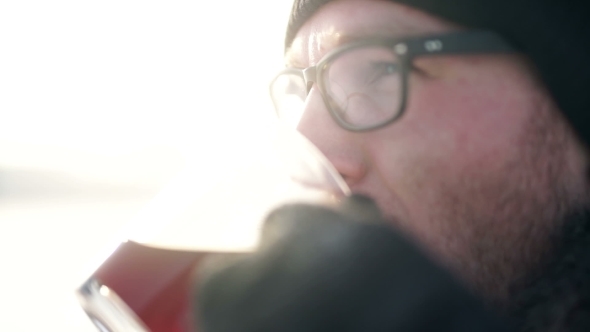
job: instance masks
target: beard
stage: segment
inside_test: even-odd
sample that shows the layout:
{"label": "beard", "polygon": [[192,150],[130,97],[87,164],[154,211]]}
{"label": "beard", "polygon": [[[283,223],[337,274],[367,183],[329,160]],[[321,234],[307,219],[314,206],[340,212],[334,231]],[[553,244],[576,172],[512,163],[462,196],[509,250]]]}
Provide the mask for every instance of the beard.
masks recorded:
{"label": "beard", "polygon": [[462,171],[460,176],[439,177],[438,181],[430,181],[429,191],[437,193],[424,200],[429,210],[426,219],[418,221],[402,220],[398,225],[421,243],[427,252],[453,272],[473,291],[498,308],[508,308],[512,295],[527,282],[532,272],[542,269],[556,246],[556,239],[560,238],[563,228],[573,216],[577,216],[589,207],[586,153],[565,121],[558,112],[545,111],[545,115],[532,119],[524,133],[515,144],[519,151],[494,171],[483,168]]}
{"label": "beard", "polygon": [[572,201],[570,206],[558,201],[549,202],[528,200],[524,205],[522,197],[515,194],[505,193],[504,200],[496,201],[494,213],[483,217],[480,210],[472,211],[465,209],[453,214],[457,219],[465,222],[454,224],[460,228],[453,231],[447,228],[447,233],[440,232],[438,240],[434,247],[438,247],[437,256],[443,255],[442,262],[453,272],[475,293],[479,294],[492,306],[502,311],[512,306],[512,299],[529,284],[531,279],[543,272],[553,259],[561,244],[565,231],[572,223],[576,223],[588,208],[588,204],[576,204]]}

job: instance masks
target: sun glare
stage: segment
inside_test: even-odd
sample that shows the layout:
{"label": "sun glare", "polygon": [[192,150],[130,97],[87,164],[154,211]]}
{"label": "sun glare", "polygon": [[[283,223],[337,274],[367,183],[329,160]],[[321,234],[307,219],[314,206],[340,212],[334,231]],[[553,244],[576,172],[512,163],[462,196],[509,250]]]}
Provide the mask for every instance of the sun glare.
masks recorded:
{"label": "sun glare", "polygon": [[5,1],[0,4],[0,81],[2,120],[0,124],[0,250],[7,273],[2,283],[11,285],[0,301],[0,307],[12,314],[0,316],[2,330],[21,331],[55,330],[64,331],[96,331],[88,319],[80,319],[81,310],[74,308],[73,291],[79,284],[79,272],[93,257],[102,252],[116,234],[154,199],[157,204],[168,198],[170,210],[183,199],[183,192],[156,194],[188,168],[196,186],[219,179],[256,155],[257,144],[265,139],[275,120],[268,93],[268,82],[282,66],[282,42],[291,0],[223,1],[150,1],[128,0],[84,1],[64,0],[34,1]]}

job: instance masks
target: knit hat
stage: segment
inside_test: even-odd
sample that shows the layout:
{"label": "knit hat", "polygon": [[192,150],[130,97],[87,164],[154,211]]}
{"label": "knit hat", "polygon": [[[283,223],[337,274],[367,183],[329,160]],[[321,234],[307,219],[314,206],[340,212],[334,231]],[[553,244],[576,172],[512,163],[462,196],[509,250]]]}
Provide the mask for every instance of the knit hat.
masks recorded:
{"label": "knit hat", "polygon": [[[569,120],[583,141],[590,145],[590,2],[586,0],[390,0],[407,5],[450,21],[471,28],[495,31],[516,49],[529,57],[535,65],[557,104]],[[285,43],[286,49],[290,46],[300,27],[322,6],[332,0],[295,0],[288,26]]]}

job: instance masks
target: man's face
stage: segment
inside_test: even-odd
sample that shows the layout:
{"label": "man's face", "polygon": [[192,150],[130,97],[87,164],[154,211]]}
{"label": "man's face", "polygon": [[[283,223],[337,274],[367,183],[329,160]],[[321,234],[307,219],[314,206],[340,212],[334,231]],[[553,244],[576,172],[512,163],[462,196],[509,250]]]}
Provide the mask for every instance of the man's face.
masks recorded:
{"label": "man's face", "polygon": [[[335,123],[326,110],[316,85],[311,89],[298,129],[318,147],[338,169],[354,192],[366,194],[375,200],[391,222],[423,244],[434,255],[485,294],[497,299],[505,298],[508,285],[537,263],[547,248],[547,239],[565,215],[580,203],[585,187],[585,161],[580,147],[546,91],[524,59],[517,55],[453,55],[416,58],[409,80],[408,102],[404,115],[397,121],[381,129],[362,133],[346,131]],[[314,65],[328,52],[347,40],[368,37],[407,37],[441,34],[459,28],[420,11],[389,1],[371,0],[339,0],[326,4],[300,29],[287,55],[289,66],[302,68]]]}

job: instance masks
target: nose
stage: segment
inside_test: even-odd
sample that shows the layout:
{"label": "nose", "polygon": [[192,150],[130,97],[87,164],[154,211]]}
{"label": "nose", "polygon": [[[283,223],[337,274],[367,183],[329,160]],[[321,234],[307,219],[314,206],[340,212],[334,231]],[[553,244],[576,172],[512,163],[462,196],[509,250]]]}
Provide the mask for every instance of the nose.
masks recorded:
{"label": "nose", "polygon": [[315,84],[311,89],[306,100],[305,108],[299,123],[297,129],[319,149],[333,165],[346,182],[351,188],[363,179],[367,171],[367,166],[364,160],[362,150],[362,133],[358,133],[345,130],[338,125],[331,116],[325,105],[320,92]]}

